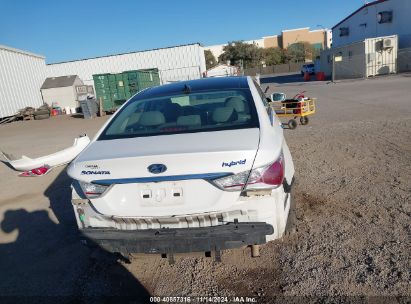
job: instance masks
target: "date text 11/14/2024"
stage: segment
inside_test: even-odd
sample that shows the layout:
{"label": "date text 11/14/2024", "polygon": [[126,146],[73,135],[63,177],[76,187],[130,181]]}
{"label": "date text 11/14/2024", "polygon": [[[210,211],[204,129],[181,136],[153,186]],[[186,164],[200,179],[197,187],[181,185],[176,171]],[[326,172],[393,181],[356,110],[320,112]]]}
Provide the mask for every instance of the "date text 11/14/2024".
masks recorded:
{"label": "date text 11/14/2024", "polygon": [[245,297],[241,296],[227,297],[220,297],[212,296],[214,297],[204,296],[194,296],[196,297],[188,296],[180,296],[182,297],[174,296],[155,296],[150,298],[150,302],[155,303],[257,303],[257,297]]}

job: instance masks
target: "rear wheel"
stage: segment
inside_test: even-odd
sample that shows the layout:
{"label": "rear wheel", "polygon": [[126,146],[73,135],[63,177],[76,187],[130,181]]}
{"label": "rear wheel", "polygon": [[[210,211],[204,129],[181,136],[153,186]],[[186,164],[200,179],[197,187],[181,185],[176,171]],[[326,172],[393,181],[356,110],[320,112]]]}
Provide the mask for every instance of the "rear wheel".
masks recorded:
{"label": "rear wheel", "polygon": [[295,129],[297,126],[297,121],[293,119],[290,119],[288,122],[288,127],[291,129]]}
{"label": "rear wheel", "polygon": [[300,116],[300,121],[301,125],[307,125],[309,122],[309,118],[306,116],[302,116],[301,118]]}
{"label": "rear wheel", "polygon": [[51,116],[48,114],[43,114],[39,115],[35,115],[34,118],[36,120],[40,120],[47,119]]}
{"label": "rear wheel", "polygon": [[33,113],[34,116],[42,115],[46,115],[44,114],[50,115],[50,111],[46,109],[41,109],[43,110],[38,110]]}

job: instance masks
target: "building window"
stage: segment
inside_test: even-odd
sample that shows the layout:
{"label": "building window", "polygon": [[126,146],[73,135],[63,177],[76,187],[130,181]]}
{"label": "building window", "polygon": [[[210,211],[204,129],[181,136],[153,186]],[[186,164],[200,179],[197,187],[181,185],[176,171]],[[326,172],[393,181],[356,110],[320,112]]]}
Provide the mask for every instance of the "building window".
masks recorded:
{"label": "building window", "polygon": [[338,30],[340,30],[340,37],[347,36],[349,36],[349,28],[347,27],[342,27]]}
{"label": "building window", "polygon": [[391,11],[382,11],[377,14],[377,22],[381,24],[382,23],[391,23],[393,18],[393,12]]}

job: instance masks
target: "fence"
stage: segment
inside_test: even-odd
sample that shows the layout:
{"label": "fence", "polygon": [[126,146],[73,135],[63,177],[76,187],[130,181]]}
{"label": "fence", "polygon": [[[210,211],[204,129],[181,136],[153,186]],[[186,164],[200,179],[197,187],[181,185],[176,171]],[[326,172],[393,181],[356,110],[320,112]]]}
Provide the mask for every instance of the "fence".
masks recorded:
{"label": "fence", "polygon": [[300,72],[303,64],[305,63],[301,62],[297,63],[290,62],[290,63],[271,66],[263,67],[259,67],[247,69],[244,70],[244,75],[250,76],[254,76],[257,74],[263,75],[270,74],[288,73],[295,72]]}

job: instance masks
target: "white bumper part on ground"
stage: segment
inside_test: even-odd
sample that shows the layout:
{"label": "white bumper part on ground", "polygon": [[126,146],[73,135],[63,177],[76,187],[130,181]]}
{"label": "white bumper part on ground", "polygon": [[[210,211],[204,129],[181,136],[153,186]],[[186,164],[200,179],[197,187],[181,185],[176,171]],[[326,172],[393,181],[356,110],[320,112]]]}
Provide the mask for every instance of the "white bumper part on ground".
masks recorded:
{"label": "white bumper part on ground", "polygon": [[2,152],[3,155],[12,167],[16,170],[21,171],[25,171],[30,170],[41,167],[46,165],[50,167],[54,167],[63,165],[69,163],[90,143],[90,139],[86,134],[77,138],[75,138],[73,146],[52,154],[33,159],[23,155],[21,159],[13,159],[13,156],[6,153]]}

